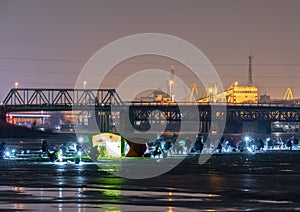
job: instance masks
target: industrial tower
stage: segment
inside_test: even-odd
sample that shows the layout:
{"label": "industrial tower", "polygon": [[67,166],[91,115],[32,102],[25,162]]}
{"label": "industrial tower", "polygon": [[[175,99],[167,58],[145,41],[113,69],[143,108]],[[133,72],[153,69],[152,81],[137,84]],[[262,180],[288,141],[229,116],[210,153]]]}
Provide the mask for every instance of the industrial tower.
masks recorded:
{"label": "industrial tower", "polygon": [[248,85],[246,86],[242,86],[237,83],[239,82],[234,82],[226,91],[219,93],[217,93],[216,86],[214,90],[214,86],[209,86],[207,90],[207,97],[200,99],[196,100],[196,102],[224,102],[236,104],[257,104],[258,102],[258,87],[253,84],[252,73],[252,62],[253,56],[251,55],[248,57],[249,61],[248,83]]}
{"label": "industrial tower", "polygon": [[248,78],[248,86],[252,86],[253,85],[252,72],[252,60],[253,58],[251,54],[248,58],[249,59],[249,63]]}

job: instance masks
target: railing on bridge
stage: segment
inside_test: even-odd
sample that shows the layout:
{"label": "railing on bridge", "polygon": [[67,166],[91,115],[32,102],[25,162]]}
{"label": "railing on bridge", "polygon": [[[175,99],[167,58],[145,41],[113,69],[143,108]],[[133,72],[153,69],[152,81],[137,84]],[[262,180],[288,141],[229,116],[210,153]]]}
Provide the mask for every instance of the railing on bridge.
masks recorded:
{"label": "railing on bridge", "polygon": [[115,89],[60,89],[24,88],[15,88],[10,90],[10,91],[1,105],[13,108],[21,108],[43,107],[51,109],[51,108],[58,107],[63,108],[61,107],[71,108],[69,107],[100,106],[109,106],[113,104],[116,105],[121,105],[123,104],[121,99],[118,95]]}

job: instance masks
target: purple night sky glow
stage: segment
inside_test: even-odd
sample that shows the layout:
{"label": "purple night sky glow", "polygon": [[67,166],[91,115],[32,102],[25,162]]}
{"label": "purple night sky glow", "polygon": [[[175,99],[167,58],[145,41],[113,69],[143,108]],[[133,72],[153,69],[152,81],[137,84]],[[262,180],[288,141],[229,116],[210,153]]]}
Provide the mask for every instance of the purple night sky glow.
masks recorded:
{"label": "purple night sky glow", "polygon": [[[117,0],[104,1],[92,0],[88,1],[72,0],[51,0],[47,1],[33,0],[22,1],[14,0],[0,0],[0,97],[1,101],[17,80],[22,87],[72,88],[80,71],[85,63],[98,49],[111,42],[122,37],[139,33],[163,33],[173,35],[184,39],[198,47],[211,61],[223,82],[225,88],[235,81],[246,84],[248,77],[248,55],[253,54],[253,74],[254,84],[258,86],[260,94],[267,94],[274,98],[282,98],[287,88],[291,87],[296,98],[300,98],[300,29],[299,25],[300,15],[300,1],[296,0],[202,0],[167,0],[163,1]],[[169,70],[169,60],[142,58],[137,62],[126,62],[109,76],[103,86],[114,87],[114,83],[120,81],[120,75],[126,75],[137,69],[150,68],[152,64],[157,63],[158,68]],[[175,72],[191,84],[193,78],[178,65]],[[175,47],[173,51],[181,51]]]}

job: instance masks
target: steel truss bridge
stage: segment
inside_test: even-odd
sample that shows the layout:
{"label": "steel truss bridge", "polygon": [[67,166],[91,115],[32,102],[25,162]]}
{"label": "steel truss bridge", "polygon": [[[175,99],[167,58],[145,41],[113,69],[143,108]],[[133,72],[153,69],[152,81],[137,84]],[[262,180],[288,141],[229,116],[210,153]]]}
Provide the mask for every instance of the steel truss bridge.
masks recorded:
{"label": "steel truss bridge", "polygon": [[[153,121],[163,121],[176,122],[181,121],[184,116],[184,120],[200,120],[202,124],[207,126],[201,129],[208,130],[210,121],[218,119],[221,120],[226,118],[227,121],[235,121],[248,122],[252,121],[285,122],[300,122],[300,105],[266,104],[240,104],[206,103],[190,103],[180,102],[176,103],[144,102],[125,102],[121,100],[115,89],[65,89],[23,88],[13,88],[8,94],[1,104],[2,119],[7,112],[26,111],[60,111],[81,110],[101,112],[105,112],[105,116],[110,116],[112,111],[123,112],[129,113],[130,122],[134,125],[138,122],[151,123]],[[198,110],[198,114],[195,114],[195,106]],[[215,108],[212,115],[212,106]],[[226,114],[223,112],[226,106]]]}
{"label": "steel truss bridge", "polygon": [[78,108],[79,109],[101,108],[102,110],[108,106],[113,105],[121,105],[123,104],[121,99],[116,92],[115,89],[51,89],[33,88],[17,89],[15,88],[10,90],[10,91],[2,103],[2,107],[8,111],[37,111],[41,110],[50,111],[66,111]]}
{"label": "steel truss bridge", "polygon": [[[283,122],[300,122],[300,105],[293,105],[287,106],[280,104],[234,104],[229,104],[215,103],[213,104],[205,103],[137,103],[130,103],[130,116],[134,117],[141,120],[146,119],[154,120],[158,118],[170,120],[179,120],[183,117],[186,117],[187,120],[211,120],[211,118],[218,119],[224,119],[225,115],[223,112],[226,106],[226,120],[249,121],[270,121],[274,122],[278,121]],[[198,107],[199,117],[200,118],[196,117],[193,110],[189,109],[194,107]],[[213,105],[215,114],[212,114],[211,109]],[[156,111],[160,111],[159,114],[154,112]]]}

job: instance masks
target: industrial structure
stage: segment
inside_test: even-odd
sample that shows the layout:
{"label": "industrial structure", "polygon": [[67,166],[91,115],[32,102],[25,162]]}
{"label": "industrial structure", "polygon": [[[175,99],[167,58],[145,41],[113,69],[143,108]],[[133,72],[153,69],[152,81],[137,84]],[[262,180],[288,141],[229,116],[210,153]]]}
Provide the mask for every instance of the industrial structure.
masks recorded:
{"label": "industrial structure", "polygon": [[293,94],[291,88],[288,88],[285,93],[283,99],[284,100],[294,100]]}
{"label": "industrial structure", "polygon": [[248,58],[249,62],[248,75],[248,84],[249,86],[253,85],[252,72],[252,60],[253,56],[251,54]]}
{"label": "industrial structure", "polygon": [[209,84],[206,89],[207,90],[207,94],[205,98],[198,99],[196,102],[200,103],[203,102],[221,102],[225,103],[242,104],[257,104],[259,99],[258,98],[258,87],[253,84],[252,73],[252,55],[247,58],[249,59],[248,78],[248,85],[246,86],[242,86],[238,84],[238,82],[233,83],[226,91],[222,92],[218,92],[216,84]]}
{"label": "industrial structure", "polygon": [[221,93],[217,93],[217,89],[216,85],[210,85],[208,88],[207,97],[197,100],[196,101],[196,102],[200,103],[207,102],[205,103],[212,102],[240,104],[257,104],[258,102],[258,87],[256,86],[241,86],[236,82],[235,82],[225,91]]}
{"label": "industrial structure", "polygon": [[194,95],[197,95],[195,96],[199,95],[198,88],[196,84],[197,83],[192,83],[190,86],[190,91],[189,100],[188,98],[189,102],[195,101],[192,99],[194,99]]}

